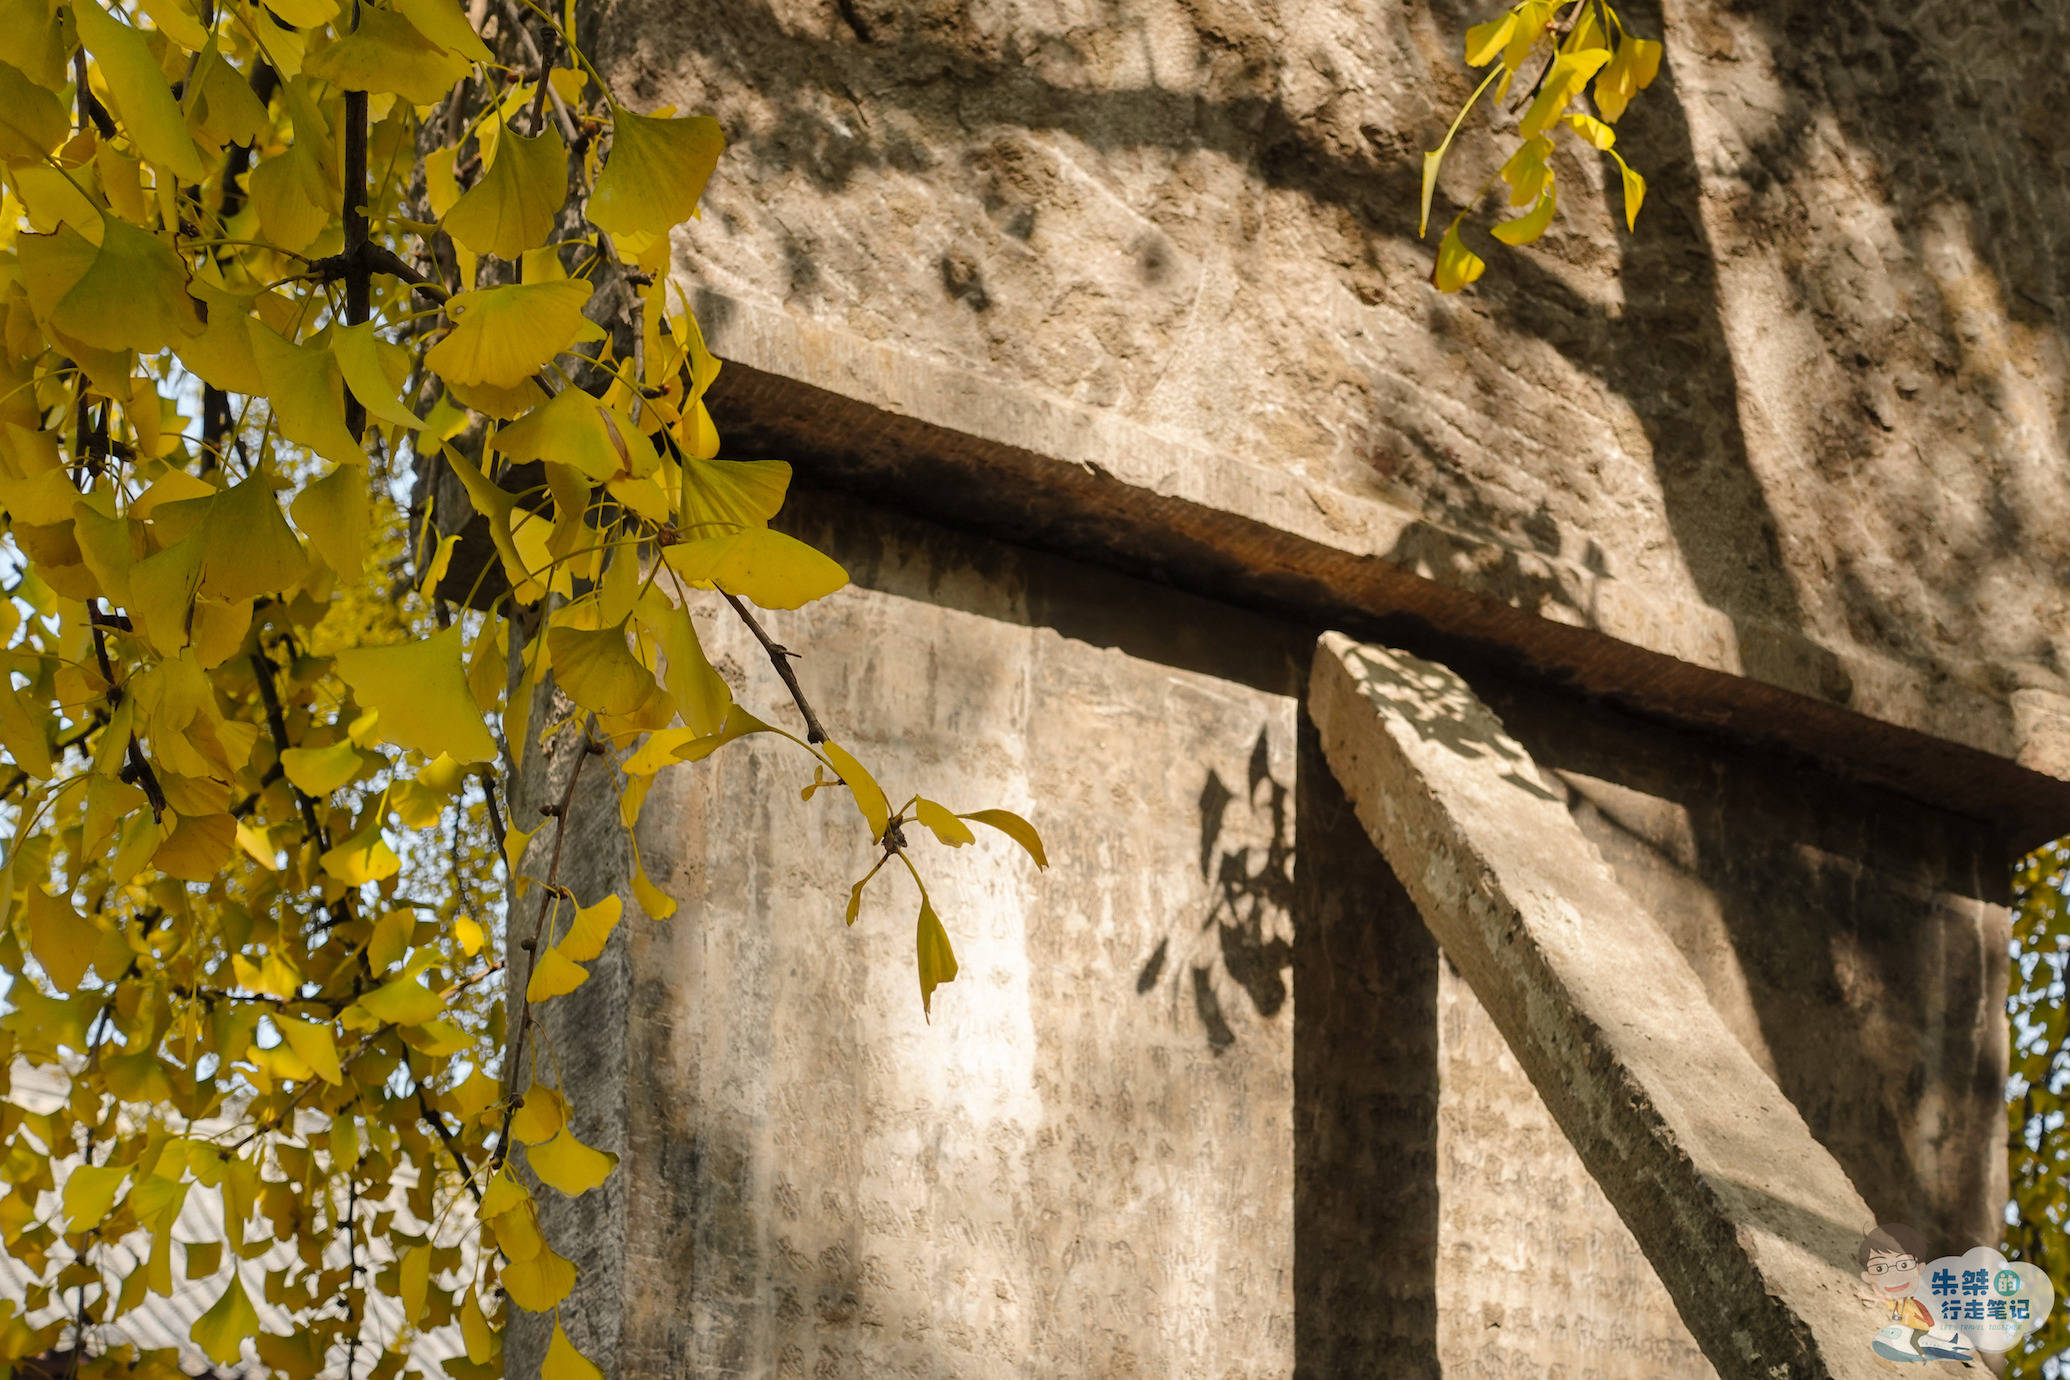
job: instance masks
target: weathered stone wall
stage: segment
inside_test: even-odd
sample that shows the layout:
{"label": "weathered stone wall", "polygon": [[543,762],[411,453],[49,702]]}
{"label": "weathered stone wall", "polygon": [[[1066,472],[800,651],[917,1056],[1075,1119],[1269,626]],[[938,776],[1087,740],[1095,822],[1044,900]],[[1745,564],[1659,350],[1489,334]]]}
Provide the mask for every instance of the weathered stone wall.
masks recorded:
{"label": "weathered stone wall", "polygon": [[[667,926],[629,925],[551,1027],[585,1135],[626,1155],[603,1194],[547,1213],[587,1270],[569,1327],[615,1374],[1683,1375],[1705,1370],[1652,1272],[1349,813],[1302,720],[1302,676],[1318,625],[1362,630],[1458,664],[1536,760],[1558,773],[1583,831],[1684,952],[1715,1006],[1876,1210],[1953,1243],[1993,1236],[2001,1184],[2005,853],[2070,819],[2063,274],[2070,187],[2050,117],[2070,101],[2060,6],[1633,2],[1627,19],[1667,41],[1667,68],[1627,118],[1622,147],[1652,180],[1638,234],[1625,233],[1596,157],[1562,156],[1563,227],[1456,299],[1434,295],[1413,226],[1418,161],[1466,90],[1457,41],[1483,5],[923,0],[616,0],[599,28],[621,98],[716,112],[733,143],[676,263],[726,369],[713,402],[731,451],[797,461],[805,528],[851,565],[860,587],[779,626],[821,711],[900,787],[1029,810],[1058,865],[1039,878],[1003,845],[928,858],[964,970],[925,1025],[914,1008],[908,883],[880,877],[853,931],[835,918],[866,857],[839,799],[797,802],[795,757],[748,743],[662,780],[640,825],[648,865],[684,907]],[[710,643],[762,705],[780,698],[745,638],[720,624]],[[621,852],[578,848],[577,894],[625,885]],[[1479,184],[1496,150],[1469,138],[1446,171],[1446,196]],[[513,1374],[536,1362],[538,1335],[520,1331]]]}
{"label": "weathered stone wall", "polygon": [[[1622,147],[1652,181],[1638,233],[1626,234],[1599,155],[1560,154],[1561,227],[1530,252],[1491,251],[1488,277],[1458,299],[1428,288],[1429,247],[1414,240],[1419,161],[1467,90],[1458,37],[1490,5],[1058,0],[774,0],[721,4],[621,0],[603,34],[625,94],[719,114],[734,140],[698,221],[679,240],[679,268],[722,355],[870,405],[1077,464],[1110,486],[1264,524],[1269,551],[1228,532],[1206,538],[1258,582],[1279,579],[1286,541],[1415,573],[1433,584],[2070,777],[2064,670],[2070,539],[2063,292],[2070,186],[2054,115],[2070,100],[2065,9],[2052,3],[1921,7],[1904,0],[1635,3],[1626,18],[1668,45],[1662,78],[1625,117]],[[966,472],[904,491],[921,506],[992,515],[1027,500]],[[1439,204],[1482,183],[1499,148],[1469,134],[1450,160]],[[1300,593],[1386,612],[1417,594],[1337,577]]]}
{"label": "weathered stone wall", "polygon": [[[776,628],[811,652],[798,671],[820,714],[877,766],[894,796],[924,786],[960,807],[1005,802],[1040,822],[1055,866],[1039,875],[1008,846],[917,850],[963,966],[923,1024],[913,977],[911,883],[880,876],[853,931],[838,923],[846,887],[869,863],[842,797],[798,801],[799,754],[745,743],[660,779],[639,826],[645,863],[683,908],[660,926],[633,919],[547,1029],[586,1136],[626,1156],[603,1195],[548,1207],[547,1227],[587,1271],[567,1325],[616,1375],[1682,1375],[1705,1368],[1652,1272],[1359,828],[1313,744],[1298,702],[1313,631],[1067,562],[824,501],[803,502],[796,521],[847,564],[860,586]],[[1987,839],[1943,814],[1776,760],[1481,676],[1517,735],[1570,783],[1572,808],[1629,888],[1658,911],[1732,1027],[1768,1066],[1878,1211],[1951,1235],[1979,1234],[2004,1193],[1988,1154],[1998,1135],[2003,936]],[[707,645],[757,705],[779,703],[778,686],[744,634],[715,621]],[[624,855],[577,843],[572,883],[583,901],[624,880]],[[540,1338],[520,1332],[511,1373],[528,1374]]]}

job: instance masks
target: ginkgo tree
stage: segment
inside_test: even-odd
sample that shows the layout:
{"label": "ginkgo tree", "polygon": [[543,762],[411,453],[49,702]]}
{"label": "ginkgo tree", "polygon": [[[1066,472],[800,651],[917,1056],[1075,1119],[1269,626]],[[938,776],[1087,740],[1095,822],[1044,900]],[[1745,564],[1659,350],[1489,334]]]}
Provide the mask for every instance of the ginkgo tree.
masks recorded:
{"label": "ginkgo tree", "polygon": [[[579,988],[621,921],[626,897],[575,895],[559,877],[577,779],[608,775],[629,837],[655,774],[755,734],[789,739],[810,782],[846,796],[879,857],[846,902],[854,924],[869,881],[894,861],[916,885],[915,955],[923,1014],[957,962],[909,851],[918,829],[959,847],[990,825],[1046,864],[1038,836],[1018,815],[891,798],[819,722],[755,609],[798,609],[845,584],[837,563],[772,527],[791,475],[783,462],[724,460],[704,398],[719,370],[668,267],[670,232],[694,213],[724,145],[712,118],[629,107],[584,52],[582,10],[513,0],[205,0],[0,0],[0,641],[2,1081],[32,1069],[58,1096],[0,1098],[0,1246],[32,1279],[24,1299],[0,1301],[0,1364],[59,1353],[77,1374],[172,1370],[125,1340],[122,1319],[186,1277],[217,1291],[191,1338],[218,1363],[249,1353],[283,1376],[399,1374],[411,1331],[458,1324],[457,1376],[496,1374],[506,1306],[553,1314],[548,1374],[595,1375],[558,1320],[575,1268],[540,1231],[534,1185],[578,1195],[611,1175],[613,1157],[579,1141],[537,1051],[536,1009]],[[795,705],[796,733],[748,710],[699,648],[698,605],[751,628]],[[508,818],[511,781],[544,745],[573,758],[558,805],[531,822]],[[174,1239],[173,1225],[199,1189],[220,1202],[218,1241]],[[633,851],[630,900],[658,921],[674,909]],[[403,1332],[370,1338],[364,1321],[376,1293],[398,1302]],[[513,931],[511,980],[496,955],[499,914]],[[478,1236],[445,1231],[463,1199]],[[259,1299],[288,1324],[260,1329]]]}

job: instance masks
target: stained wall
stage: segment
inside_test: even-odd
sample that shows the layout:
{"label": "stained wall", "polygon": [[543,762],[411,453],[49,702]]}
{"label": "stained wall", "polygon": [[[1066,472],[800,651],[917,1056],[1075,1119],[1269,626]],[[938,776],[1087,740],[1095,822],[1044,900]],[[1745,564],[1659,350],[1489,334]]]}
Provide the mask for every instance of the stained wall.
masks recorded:
{"label": "stained wall", "polygon": [[[625,1375],[1701,1375],[1704,1366],[1647,1263],[1362,834],[1313,745],[1299,703],[1314,629],[837,500],[805,497],[795,522],[849,566],[857,586],[771,630],[810,650],[798,673],[819,714],[899,798],[922,789],[961,809],[1002,803],[1038,821],[1054,866],[1040,874],[1007,843],[914,850],[962,965],[924,1020],[913,972],[913,883],[880,874],[850,930],[841,905],[872,857],[840,793],[797,798],[811,774],[794,748],[748,742],[659,778],[638,826],[644,866],[681,905],[674,919],[622,925],[589,984],[548,1008],[548,1044],[575,1101],[578,1134],[625,1157],[603,1192],[568,1203],[543,1190],[547,1231],[586,1271],[563,1321],[609,1373]],[[1716,1002],[1878,1209],[1937,1233],[1985,1228],[2004,1191],[1987,1154],[1998,1135],[2003,933],[1989,840],[1971,825],[1807,768],[1477,672],[1511,729],[1566,780],[1583,827],[1689,954]],[[785,718],[774,676],[738,628],[711,619],[706,645],[748,703]],[[578,836],[565,871],[583,902],[626,882],[628,855]],[[519,1327],[511,1374],[527,1374],[544,1338]],[[533,778],[541,797],[567,762],[548,760]]]}

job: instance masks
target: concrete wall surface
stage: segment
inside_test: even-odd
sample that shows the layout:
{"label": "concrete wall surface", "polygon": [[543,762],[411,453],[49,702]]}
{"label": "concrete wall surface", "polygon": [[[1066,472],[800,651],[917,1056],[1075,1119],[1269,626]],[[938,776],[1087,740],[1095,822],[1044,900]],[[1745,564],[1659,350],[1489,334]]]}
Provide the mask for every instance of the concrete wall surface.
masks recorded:
{"label": "concrete wall surface", "polygon": [[[1527,253],[1490,248],[1487,277],[1456,299],[1429,289],[1430,247],[1414,239],[1420,160],[1469,89],[1459,39],[1490,3],[1020,0],[619,0],[600,31],[622,99],[717,113],[733,141],[677,260],[717,350],[746,369],[1057,462],[1053,470],[926,469],[916,447],[874,456],[847,425],[811,430],[795,390],[741,408],[734,434],[767,427],[809,466],[998,529],[1070,482],[1118,515],[1082,542],[1126,564],[1190,521],[1201,528],[1188,560],[1306,602],[1465,619],[1486,604],[1615,642],[1699,667],[2070,778],[2066,355],[2062,314],[2070,185],[2055,116],[2070,100],[2061,4],[1634,0],[1625,18],[1667,44],[1666,68],[1622,122],[1620,147],[1652,182],[1636,235],[1624,231],[1610,160],[1561,152],[1559,228]],[[1438,214],[1485,179],[1506,146],[1465,134],[1443,177]],[[1384,569],[1467,599],[1449,604],[1374,574]],[[1489,625],[1488,638],[1522,646],[1545,630]],[[1681,689],[1658,697],[1666,712],[1701,718]]]}
{"label": "concrete wall surface", "polygon": [[[1350,813],[1300,708],[1314,631],[1060,559],[823,498],[798,504],[794,529],[845,561],[857,586],[771,628],[809,653],[797,671],[822,720],[874,768],[895,800],[922,789],[961,809],[1001,803],[1036,819],[1054,865],[1040,874],[1003,840],[960,850],[914,849],[963,966],[922,1021],[914,975],[911,881],[880,875],[851,930],[839,914],[870,852],[838,791],[801,803],[802,753],[749,741],[660,777],[638,826],[645,866],[682,907],[669,922],[623,924],[585,987],[547,1008],[546,1043],[575,1102],[577,1134],[625,1156],[605,1190],[570,1203],[542,1190],[547,1233],[585,1272],[562,1320],[612,1375],[1680,1376],[1708,1371],[1648,1265]],[[1818,771],[1476,672],[1475,686],[1570,791],[1569,807],[1630,891],[1655,909],[1724,1015],[1878,1211],[1940,1236],[1985,1235],[2005,1190],[1991,1154],[2002,1120],[2003,861],[1980,826]],[[741,629],[699,613],[713,659],[753,707],[794,723],[769,667]],[[627,885],[627,853],[577,833],[563,874],[583,902]],[[510,1349],[511,1375],[534,1374],[544,1337],[521,1319]],[[525,788],[543,800],[568,763],[545,756]],[[609,809],[601,783],[586,778],[575,827]]]}

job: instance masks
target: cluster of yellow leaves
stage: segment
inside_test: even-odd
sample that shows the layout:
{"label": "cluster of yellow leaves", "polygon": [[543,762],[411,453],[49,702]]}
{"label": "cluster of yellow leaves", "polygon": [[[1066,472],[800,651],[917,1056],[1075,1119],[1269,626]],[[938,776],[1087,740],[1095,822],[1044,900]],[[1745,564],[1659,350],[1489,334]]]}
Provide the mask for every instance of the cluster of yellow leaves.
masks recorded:
{"label": "cluster of yellow leaves", "polygon": [[[1530,209],[1491,228],[1493,237],[1513,247],[1532,243],[1545,233],[1556,212],[1556,179],[1550,163],[1560,127],[1615,160],[1621,174],[1627,227],[1634,228],[1646,183],[1615,149],[1615,125],[1634,95],[1655,80],[1663,53],[1661,43],[1631,36],[1607,0],[1522,0],[1503,14],[1467,31],[1464,58],[1471,67],[1493,66],[1458,113],[1437,149],[1424,154],[1419,235],[1426,234],[1440,166],[1468,113],[1492,85],[1498,107],[1527,69],[1516,133],[1521,142],[1499,170],[1456,214],[1442,236],[1432,280],[1442,292],[1456,292],[1482,275],[1486,264],[1461,239],[1459,225],[1499,179],[1509,187],[1508,206]],[[1569,109],[1585,96],[1592,100],[1596,115]]]}
{"label": "cluster of yellow leaves", "polygon": [[[654,776],[752,734],[789,738],[853,801],[883,864],[905,853],[908,822],[957,847],[987,824],[1046,863],[1033,828],[1004,810],[957,814],[918,796],[894,813],[872,774],[840,744],[782,730],[740,706],[701,648],[693,607],[795,609],[844,586],[838,564],[771,526],[791,480],[785,463],[723,460],[704,398],[719,370],[667,274],[670,232],[695,213],[724,143],[713,119],[626,109],[575,44],[576,7],[507,6],[478,33],[456,0],[0,0],[0,813],[7,843],[0,869],[0,1245],[33,1279],[22,1305],[0,1303],[0,1368],[60,1346],[83,1348],[80,1375],[172,1371],[121,1340],[124,1315],[186,1278],[213,1295],[191,1339],[217,1363],[251,1356],[282,1376],[402,1374],[418,1330],[457,1326],[459,1380],[498,1373],[503,1304],[558,1313],[576,1273],[542,1236],[533,1185],[577,1195],[604,1183],[616,1157],[577,1138],[565,1095],[545,1082],[532,1009],[578,992],[623,917],[617,894],[579,903],[556,879],[563,812],[534,847],[500,805],[531,750],[556,737],[606,761],[629,840]],[[924,1013],[957,960],[923,885],[915,947]],[[219,1205],[220,1240],[175,1240],[171,1226],[193,1192]],[[506,989],[495,929],[506,901],[530,958]],[[548,1375],[595,1375],[555,1318]],[[370,1293],[398,1298],[407,1325],[390,1337],[368,1332]],[[674,906],[637,863],[629,899],[658,920]],[[14,1086],[25,1070],[57,1088],[50,1106]],[[535,703],[574,706],[532,735]]]}

